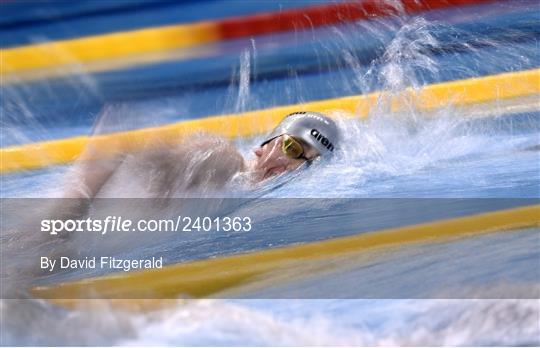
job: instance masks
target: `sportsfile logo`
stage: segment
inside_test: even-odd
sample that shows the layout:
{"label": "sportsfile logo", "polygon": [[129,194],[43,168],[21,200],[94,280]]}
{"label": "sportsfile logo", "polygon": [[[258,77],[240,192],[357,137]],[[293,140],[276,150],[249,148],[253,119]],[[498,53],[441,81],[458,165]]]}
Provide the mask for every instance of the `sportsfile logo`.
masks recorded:
{"label": "sportsfile logo", "polygon": [[310,133],[313,137],[330,151],[334,151],[334,147],[330,140],[321,134],[318,130],[314,129],[312,129]]}
{"label": "sportsfile logo", "polygon": [[54,235],[77,232],[97,232],[104,235],[110,232],[133,232],[137,231],[160,232],[171,232],[175,231],[190,232],[196,231],[198,232],[221,231],[228,232],[232,231],[237,232],[249,232],[252,228],[252,219],[248,216],[223,216],[219,217],[197,216],[182,216],[180,215],[175,218],[167,219],[147,219],[133,220],[125,218],[121,216],[108,216],[103,219],[69,219],[65,220],[57,219],[45,219],[41,221],[41,231]]}

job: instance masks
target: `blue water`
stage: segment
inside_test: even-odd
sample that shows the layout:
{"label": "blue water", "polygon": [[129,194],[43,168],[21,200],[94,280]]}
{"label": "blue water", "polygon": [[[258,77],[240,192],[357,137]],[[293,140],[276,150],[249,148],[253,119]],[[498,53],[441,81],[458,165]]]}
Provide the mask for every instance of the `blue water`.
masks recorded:
{"label": "blue water", "polygon": [[[126,129],[201,117],[356,94],[387,88],[388,82],[381,78],[381,71],[395,56],[388,56],[387,46],[391,43],[405,48],[408,42],[416,41],[418,45],[394,62],[408,69],[402,72],[410,79],[406,84],[420,85],[437,82],[533,68],[540,64],[537,46],[540,33],[537,23],[540,10],[533,2],[520,1],[515,3],[478,7],[474,23],[463,16],[463,9],[430,12],[422,15],[402,18],[390,18],[311,31],[277,34],[204,46],[210,54],[200,53],[191,59],[170,60],[127,69],[89,74],[81,74],[32,83],[12,84],[2,87],[3,127],[10,128],[0,136],[3,146],[33,141],[88,134],[95,119],[106,105],[120,105],[122,116],[137,120],[121,126]],[[248,94],[239,96],[239,73],[247,68],[250,74]]]}
{"label": "blue water", "polygon": [[0,26],[3,30],[0,35],[0,46],[5,47],[19,46],[44,41],[70,39],[82,36],[98,35],[112,32],[134,30],[147,27],[162,26],[247,15],[262,12],[277,11],[325,3],[318,0],[289,0],[285,2],[278,2],[266,1],[259,2],[220,0],[197,1],[193,0],[171,1],[141,0],[123,1],[119,0],[101,1],[83,1],[75,2],[64,0],[54,0],[38,1],[30,0],[23,3],[17,2],[7,2],[2,5],[3,16],[0,20]]}
{"label": "blue water", "polygon": [[[37,300],[3,300],[1,310],[11,320],[2,322],[2,344],[82,345],[87,344],[262,345],[538,345],[540,340],[538,302],[540,277],[539,229],[500,232],[453,242],[426,244],[332,261],[323,272],[306,273],[302,268],[291,282],[272,281],[272,276],[235,294],[253,299],[183,301],[151,314],[116,311],[103,304],[95,308],[65,310]],[[406,87],[420,88],[429,83],[539,67],[539,6],[533,1],[513,1],[383,20],[221,43],[197,52],[198,57],[168,61],[134,68],[2,87],[2,146],[90,133],[95,118],[105,104],[111,106],[118,120],[117,129],[128,129],[212,115],[380,90],[398,91]],[[162,256],[171,263],[295,244],[539,202],[540,194],[540,109],[516,113],[502,111],[495,117],[477,118],[476,112],[447,107],[428,118],[414,110],[390,117],[383,108],[374,111],[369,119],[363,121],[334,112],[344,136],[343,146],[333,158],[285,177],[280,177],[241,194],[264,198],[242,206],[236,213],[253,215],[256,228],[250,233],[212,234],[181,234],[139,243],[120,239],[112,240],[106,251],[113,255],[133,257]],[[68,166],[56,167],[2,176],[1,197],[58,197]],[[8,45],[26,42],[33,37],[26,31],[42,28],[47,36],[91,34],[100,20],[112,23],[107,17],[81,18],[66,10],[57,14],[68,18],[57,23],[45,23],[29,15],[34,27],[10,28],[13,39]],[[101,30],[115,30],[137,24],[166,24],[182,8],[185,15],[174,22],[197,20],[201,14],[192,2],[154,6],[152,10],[128,15],[119,10],[111,16],[126,19]],[[229,8],[225,15],[250,13],[276,5],[270,2],[243,2]],[[100,273],[85,270],[39,277],[35,282],[48,283],[91,276]],[[262,138],[236,139],[236,144],[247,159]],[[129,192],[136,196],[142,189],[128,182],[107,192],[112,197]],[[101,244],[70,245],[80,255],[103,251]],[[16,250],[17,258],[7,261],[3,269],[17,268],[26,250]],[[209,16],[218,16],[221,0],[204,4]],[[241,85],[241,75],[249,74],[248,84]],[[170,11],[170,17],[154,15]]]}

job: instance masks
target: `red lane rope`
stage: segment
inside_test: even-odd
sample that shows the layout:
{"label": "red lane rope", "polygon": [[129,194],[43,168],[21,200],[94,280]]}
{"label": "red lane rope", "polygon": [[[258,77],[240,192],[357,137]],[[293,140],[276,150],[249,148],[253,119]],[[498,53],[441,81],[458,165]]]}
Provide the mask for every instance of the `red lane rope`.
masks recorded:
{"label": "red lane rope", "polygon": [[216,21],[222,39],[232,39],[278,32],[316,27],[354,21],[376,17],[395,15],[401,13],[413,13],[449,7],[471,5],[494,1],[496,0],[402,0],[400,8],[385,1],[375,0],[363,0],[365,1],[346,2],[334,4],[314,6],[277,12],[264,13],[245,17],[237,17]]}

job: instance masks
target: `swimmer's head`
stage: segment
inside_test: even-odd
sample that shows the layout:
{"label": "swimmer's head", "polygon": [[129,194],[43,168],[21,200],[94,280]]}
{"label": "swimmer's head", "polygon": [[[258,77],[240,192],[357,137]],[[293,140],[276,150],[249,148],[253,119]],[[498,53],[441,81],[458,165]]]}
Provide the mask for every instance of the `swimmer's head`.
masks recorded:
{"label": "swimmer's head", "polygon": [[261,174],[261,179],[265,179],[271,176],[295,169],[305,162],[310,162],[319,156],[326,157],[330,156],[336,149],[337,144],[339,140],[339,134],[338,129],[334,121],[321,113],[311,112],[295,112],[285,117],[283,121],[269,134],[259,148],[255,150],[257,161],[255,165],[255,170]]}

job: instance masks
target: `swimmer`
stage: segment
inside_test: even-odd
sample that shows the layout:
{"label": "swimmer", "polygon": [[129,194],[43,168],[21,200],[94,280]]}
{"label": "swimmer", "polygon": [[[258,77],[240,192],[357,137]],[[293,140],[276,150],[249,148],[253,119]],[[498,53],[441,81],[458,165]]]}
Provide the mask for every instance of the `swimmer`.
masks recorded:
{"label": "swimmer", "polygon": [[320,113],[312,112],[296,112],[286,116],[255,150],[255,160],[247,162],[231,143],[217,136],[205,134],[192,135],[175,146],[154,147],[148,150],[130,154],[122,154],[102,160],[85,160],[93,149],[87,149],[73,169],[74,179],[64,197],[81,199],[75,210],[81,212],[86,208],[94,197],[99,196],[104,187],[138,180],[147,191],[146,196],[156,198],[167,198],[174,197],[184,192],[197,192],[197,190],[216,191],[226,186],[236,175],[244,175],[253,183],[261,182],[279,174],[295,170],[305,163],[309,164],[319,156],[324,157],[330,156],[337,148],[339,140],[339,133],[335,122],[330,118]]}

